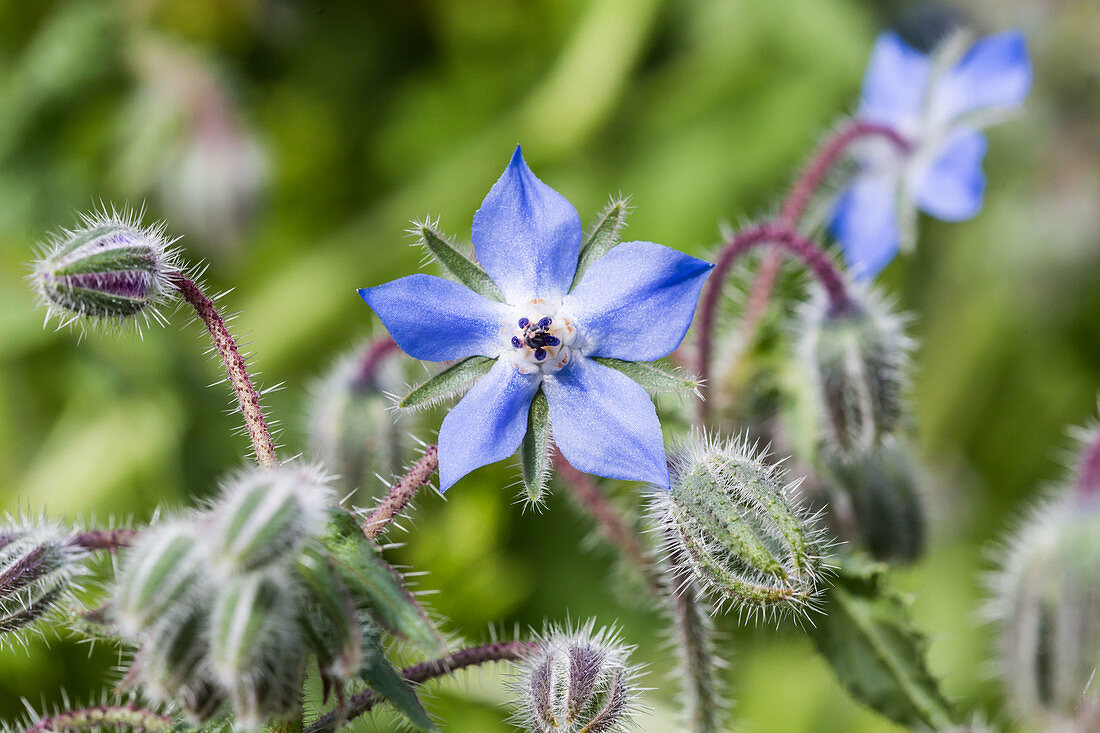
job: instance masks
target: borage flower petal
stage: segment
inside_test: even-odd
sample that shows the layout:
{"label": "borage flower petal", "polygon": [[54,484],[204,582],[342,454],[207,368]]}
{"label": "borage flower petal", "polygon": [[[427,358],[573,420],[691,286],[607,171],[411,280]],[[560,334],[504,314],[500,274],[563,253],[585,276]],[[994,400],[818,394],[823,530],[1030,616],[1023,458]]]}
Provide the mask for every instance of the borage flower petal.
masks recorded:
{"label": "borage flower petal", "polygon": [[916,121],[921,115],[925,91],[928,85],[931,69],[931,63],[927,56],[910,47],[894,33],[888,32],[880,35],[873,48],[864,80],[859,115],[861,119],[901,127]]}
{"label": "borage flower petal", "polygon": [[987,147],[986,136],[978,132],[961,132],[955,136],[936,160],[925,170],[919,172],[914,194],[916,203],[926,212],[944,221],[962,221],[976,216],[982,205],[986,181],[982,166]]}
{"label": "borage flower petal", "polygon": [[575,467],[583,471],[617,479],[646,481],[667,489],[670,482],[661,429],[653,403],[643,388],[620,372],[583,357],[576,358],[571,367],[547,378],[544,385],[556,444],[565,458]]}
{"label": "borage flower petal", "polygon": [[439,435],[440,490],[444,491],[472,470],[508,457],[516,451],[526,431],[529,405],[540,383],[536,376],[520,373],[508,360],[497,360],[489,372],[477,382],[443,420]]}
{"label": "borage flower petal", "polygon": [[486,197],[473,219],[472,237],[478,261],[502,291],[510,304],[525,297],[560,298],[568,289],[576,269],[582,230],[578,212],[564,197],[535,177],[522,157],[521,149],[517,146],[509,165]]}
{"label": "borage flower petal", "polygon": [[871,278],[878,274],[898,252],[900,241],[897,186],[892,180],[882,180],[891,176],[888,172],[877,176],[867,175],[859,177],[841,196],[835,208],[832,229],[839,241],[847,264],[857,278]]}
{"label": "borage flower petal", "polygon": [[652,361],[668,355],[681,343],[693,319],[700,292],[713,264],[655,243],[638,241],[620,244],[591,265],[575,288],[563,301],[564,309],[575,317],[586,342],[588,354],[631,361]]}
{"label": "borage flower petal", "polygon": [[500,333],[508,312],[507,306],[489,300],[454,282],[425,274],[415,274],[375,287],[358,289],[359,294],[379,317],[401,349],[415,358],[436,361],[454,360],[474,355],[495,356],[500,352]]}
{"label": "borage flower petal", "polygon": [[1022,104],[1029,92],[1032,80],[1032,69],[1024,35],[1017,31],[1008,31],[984,38],[978,41],[945,73],[932,90],[930,103],[932,117],[941,120],[953,120],[975,111],[987,109],[1010,110]]}

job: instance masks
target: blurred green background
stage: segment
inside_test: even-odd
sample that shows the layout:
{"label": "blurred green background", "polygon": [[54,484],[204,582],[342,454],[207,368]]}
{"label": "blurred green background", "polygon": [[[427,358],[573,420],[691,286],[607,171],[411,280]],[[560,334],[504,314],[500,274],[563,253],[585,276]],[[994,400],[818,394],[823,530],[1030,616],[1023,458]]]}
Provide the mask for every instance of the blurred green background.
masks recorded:
{"label": "blurred green background", "polygon": [[[431,213],[452,234],[468,238],[471,215],[519,142],[536,174],[570,198],[587,222],[614,192],[630,193],[636,206],[627,234],[703,255],[716,246],[720,221],[739,223],[773,208],[787,182],[832,124],[855,106],[863,67],[875,35],[890,25],[923,44],[957,21],[983,32],[1022,26],[1034,52],[1037,82],[1024,114],[991,133],[987,205],[977,220],[950,226],[924,220],[918,250],[893,264],[881,280],[914,315],[920,343],[915,388],[917,435],[931,494],[932,552],[917,567],[897,572],[894,582],[915,595],[915,616],[931,636],[930,662],[951,695],[997,719],[1003,700],[992,673],[990,636],[977,614],[991,545],[1034,496],[1062,474],[1067,427],[1093,418],[1100,379],[1100,74],[1100,7],[1092,0],[980,0],[947,4],[842,0],[431,0],[297,3],[286,0],[133,0],[110,3],[0,0],[0,505],[76,519],[148,521],[157,507],[181,508],[211,494],[246,449],[223,387],[198,327],[180,310],[170,326],[117,336],[46,330],[23,276],[35,242],[101,201],[146,206],[148,220],[165,218],[193,261],[206,261],[211,290],[224,290],[265,384],[287,383],[267,400],[289,454],[304,451],[308,384],[378,326],[354,289],[407,274],[421,258],[403,231],[409,219]],[[651,670],[645,731],[674,730],[675,689],[669,682],[659,612],[606,589],[615,563],[559,489],[542,514],[514,505],[516,469],[503,463],[472,475],[442,500],[425,496],[398,559],[428,574],[432,605],[470,640],[567,617],[619,621]],[[739,731],[896,731],[847,699],[805,638],[793,628],[741,630],[722,622]],[[54,637],[0,652],[0,719],[21,713],[20,697],[53,703],[63,689],[82,700],[103,688],[117,657]],[[430,702],[448,731],[505,731],[499,670],[489,669],[438,687]],[[361,727],[388,731],[393,723],[383,714]],[[613,487],[630,504],[636,487]]]}

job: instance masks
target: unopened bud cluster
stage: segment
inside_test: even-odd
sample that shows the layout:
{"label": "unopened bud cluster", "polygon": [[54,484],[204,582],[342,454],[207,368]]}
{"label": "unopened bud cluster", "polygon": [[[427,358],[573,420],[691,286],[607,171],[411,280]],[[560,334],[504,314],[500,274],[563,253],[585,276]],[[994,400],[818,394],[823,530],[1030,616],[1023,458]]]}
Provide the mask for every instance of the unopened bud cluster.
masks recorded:
{"label": "unopened bud cluster", "polygon": [[72,543],[70,533],[47,522],[24,522],[12,521],[6,523],[0,531],[0,646],[9,639],[11,634],[24,631],[62,605],[70,598],[76,580],[84,571],[83,560],[87,553]]}
{"label": "unopened bud cluster", "polygon": [[1098,701],[1094,673],[1100,665],[1100,532],[1100,503],[1094,497],[1084,501],[1070,493],[1035,511],[1018,532],[995,579],[992,609],[999,627],[1000,665],[1009,700],[1020,714],[1052,727],[1058,719],[1068,720]]}
{"label": "unopened bud cluster", "polygon": [[33,265],[31,281],[50,316],[56,316],[64,323],[83,319],[93,321],[122,321],[141,314],[146,319],[158,317],[156,309],[172,298],[171,277],[179,272],[178,256],[165,238],[162,226],[140,227],[136,215],[112,211],[83,215],[81,227],[72,231],[64,230],[43,246],[41,256]]}
{"label": "unopened bud cluster", "polygon": [[613,733],[630,729],[636,713],[639,669],[628,663],[633,647],[624,645],[616,631],[607,629],[595,630],[591,621],[575,631],[552,629],[538,640],[536,650],[520,662],[511,684],[517,707],[514,722],[524,730],[535,733]]}
{"label": "unopened bud cluster", "polygon": [[[229,700],[240,723],[251,728],[292,713],[299,704],[300,688],[310,644],[304,624],[307,610],[323,604],[324,584],[339,586],[315,544],[324,527],[332,494],[324,478],[311,469],[287,465],[273,470],[246,472],[228,484],[222,497],[203,513],[171,520],[147,530],[131,548],[114,593],[112,609],[121,632],[141,645],[129,677],[156,700],[181,703],[194,718],[205,721]],[[359,640],[339,637],[353,631],[337,620],[338,632],[323,631],[329,657],[339,657],[350,644],[358,654]],[[345,605],[337,608],[338,615],[354,614]],[[311,624],[323,623],[326,615],[322,612]]]}
{"label": "unopened bud cluster", "polygon": [[894,432],[903,418],[904,396],[907,385],[911,343],[904,333],[904,319],[893,313],[889,304],[873,292],[852,287],[848,301],[839,305],[819,294],[802,307],[798,327],[802,342],[803,359],[811,371],[821,415],[823,437],[828,448],[848,457],[861,455],[869,451],[885,436]]}
{"label": "unopened bud cluster", "polygon": [[673,460],[671,489],[654,492],[652,500],[653,516],[661,530],[665,545],[662,549],[667,557],[681,558],[690,568],[694,577],[719,606],[726,603],[749,615],[790,612],[803,613],[814,607],[824,566],[821,554],[824,548],[823,533],[817,517],[807,513],[794,490],[798,485],[785,482],[785,471],[768,461],[765,452],[749,445],[744,438],[719,443],[694,435]]}
{"label": "unopened bud cluster", "polygon": [[380,498],[379,493],[386,488],[385,482],[400,471],[408,458],[411,446],[407,413],[393,411],[393,396],[404,389],[401,360],[377,353],[378,345],[374,343],[340,360],[314,388],[310,411],[310,436],[313,452],[319,461],[337,473],[341,494],[345,496],[356,492],[355,504],[366,505]]}

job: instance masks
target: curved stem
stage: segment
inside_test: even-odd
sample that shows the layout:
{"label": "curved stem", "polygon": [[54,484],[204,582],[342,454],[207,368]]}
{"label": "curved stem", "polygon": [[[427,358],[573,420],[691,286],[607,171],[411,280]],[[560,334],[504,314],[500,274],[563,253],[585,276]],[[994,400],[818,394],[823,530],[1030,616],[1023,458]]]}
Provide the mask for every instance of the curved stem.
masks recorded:
{"label": "curved stem", "polygon": [[97,728],[122,728],[149,733],[160,731],[166,731],[171,728],[171,722],[167,717],[131,704],[113,706],[105,705],[61,712],[54,715],[40,718],[26,729],[26,733],[45,733],[51,731],[77,730]]}
{"label": "curved stem", "polygon": [[884,137],[902,152],[907,152],[910,148],[910,143],[893,128],[879,124],[857,120],[853,120],[843,127],[822,145],[798,178],[782,204],[778,222],[788,227],[796,228],[804,212],[816,191],[821,185],[832,168],[847,152],[852,143],[863,138],[877,136]]}
{"label": "curved stem", "polygon": [[433,444],[426,449],[422,457],[399,482],[392,487],[389,493],[382,501],[368,516],[362,525],[364,533],[368,539],[375,540],[409,503],[419,488],[428,483],[438,468],[438,446]]}
{"label": "curved stem", "polygon": [[[708,388],[715,325],[722,288],[732,266],[739,257],[754,247],[767,242],[799,257],[810,270],[825,290],[834,308],[843,308],[849,301],[847,290],[842,276],[827,253],[812,241],[791,228],[778,223],[766,223],[739,232],[727,243],[718,256],[713,273],[708,279],[700,306],[699,317],[699,335],[696,371],[704,379],[700,388],[705,395]],[[698,401],[700,422],[705,425],[707,416],[707,400]]]}
{"label": "curved stem", "polygon": [[369,344],[364,351],[359,367],[359,371],[356,377],[356,388],[372,381],[377,375],[379,369],[389,355],[399,351],[396,342],[387,334],[376,339]]}
{"label": "curved stem", "polygon": [[656,571],[638,535],[600,489],[596,482],[589,476],[578,470],[558,454],[554,454],[554,461],[557,472],[571,491],[574,498],[592,518],[606,540],[620,551],[623,556],[640,572],[651,589],[659,593],[661,589]]}
{"label": "curved stem", "polygon": [[[401,673],[402,677],[414,684],[447,675],[464,668],[497,661],[518,661],[535,650],[538,645],[532,642],[514,641],[492,643],[487,645],[460,650],[444,657],[407,667]],[[368,712],[385,699],[372,690],[368,690],[351,697],[342,717],[339,710],[324,715],[307,728],[307,733],[333,733],[337,728],[340,720],[350,721]]]}
{"label": "curved stem", "polygon": [[[879,136],[889,141],[900,151],[905,152],[910,149],[910,143],[890,126],[855,120],[843,127],[825,142],[802,171],[781,205],[778,222],[785,227],[797,229],[807,207],[833,167],[843,158],[852,144],[863,138]],[[752,339],[766,310],[783,264],[785,253],[779,249],[768,252],[758,271],[746,303],[740,327],[741,341],[746,344]]]}
{"label": "curved stem", "polygon": [[258,463],[264,468],[274,468],[280,464],[260,404],[259,394],[254,387],[248,374],[245,362],[223,319],[217,311],[212,300],[206,296],[195,282],[181,274],[176,276],[173,283],[187,302],[193,307],[209,333],[225,367],[228,377],[239,403]]}

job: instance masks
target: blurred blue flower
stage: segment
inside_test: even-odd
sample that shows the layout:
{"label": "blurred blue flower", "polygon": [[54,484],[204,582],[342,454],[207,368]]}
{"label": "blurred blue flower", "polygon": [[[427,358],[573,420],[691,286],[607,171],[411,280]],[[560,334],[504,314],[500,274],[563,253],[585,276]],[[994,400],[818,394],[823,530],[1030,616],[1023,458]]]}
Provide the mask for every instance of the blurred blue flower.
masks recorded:
{"label": "blurred blue flower", "polygon": [[680,344],[693,318],[697,300],[712,264],[649,241],[618,244],[590,266],[571,291],[583,232],[578,213],[568,201],[533,175],[518,149],[474,216],[472,235],[477,260],[503,293],[505,302],[492,301],[455,282],[421,273],[359,291],[404,351],[415,358],[442,362],[480,355],[498,359],[444,419],[438,436],[441,491],[474,469],[513,455],[527,431],[529,405],[541,385],[547,399],[555,443],[565,458],[581,471],[617,479],[647,481],[667,488],[669,479],[661,429],[653,403],[644,389],[621,372],[594,361],[594,356],[646,362],[667,356]]}
{"label": "blurred blue flower", "polygon": [[849,186],[843,191],[833,212],[832,230],[840,242],[847,262],[858,277],[873,277],[897,254],[905,229],[914,223],[916,207],[944,221],[961,221],[975,216],[982,206],[985,183],[982,162],[988,142],[980,130],[1022,103],[1031,85],[1032,71],[1024,36],[1014,30],[983,38],[961,53],[956,44],[946,43],[930,57],[913,49],[892,33],[883,33],[876,42],[865,77],[858,117],[863,121],[890,126],[911,144],[907,152],[881,137],[865,138],[853,149],[861,168]]}

